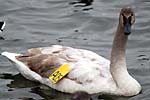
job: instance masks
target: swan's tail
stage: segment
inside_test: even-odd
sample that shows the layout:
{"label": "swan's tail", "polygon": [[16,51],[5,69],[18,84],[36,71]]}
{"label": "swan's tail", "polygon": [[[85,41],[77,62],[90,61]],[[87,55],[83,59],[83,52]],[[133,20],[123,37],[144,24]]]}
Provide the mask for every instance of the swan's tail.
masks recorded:
{"label": "swan's tail", "polygon": [[19,54],[14,53],[6,52],[7,51],[3,52],[0,54],[6,57],[13,62],[16,62],[17,58],[16,60],[16,56],[17,56],[21,55]]}
{"label": "swan's tail", "polygon": [[29,67],[27,66],[22,62],[16,59],[16,56],[22,55],[21,54],[6,52],[7,51],[3,52],[0,54],[6,57],[14,64],[15,64],[15,65],[20,73],[26,78],[30,80],[38,81],[42,81],[41,80],[42,77],[40,75],[29,69]]}

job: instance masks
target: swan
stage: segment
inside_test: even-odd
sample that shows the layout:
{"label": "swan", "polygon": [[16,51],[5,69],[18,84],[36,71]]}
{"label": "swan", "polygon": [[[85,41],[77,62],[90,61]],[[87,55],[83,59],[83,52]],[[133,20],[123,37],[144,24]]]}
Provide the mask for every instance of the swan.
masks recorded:
{"label": "swan", "polygon": [[[133,9],[130,7],[123,7],[120,12],[119,18],[119,22],[115,35],[113,42],[111,54],[111,59],[110,61],[107,59],[91,51],[82,49],[78,49],[70,47],[58,45],[53,45],[49,47],[44,47],[34,48],[28,49],[26,53],[25,54],[13,53],[5,51],[0,54],[6,57],[12,62],[15,64],[19,72],[26,78],[30,80],[39,82],[59,91],[67,93],[73,93],[77,91],[84,91],[90,94],[94,94],[99,93],[115,95],[124,96],[133,96],[139,94],[142,88],[138,81],[136,80],[128,73],[126,65],[126,58],[125,54],[128,37],[131,33],[131,26],[134,24],[135,20],[135,15]],[[55,83],[48,78],[61,66],[68,66],[65,68],[68,68],[68,72],[62,77],[63,78],[56,83]]]}

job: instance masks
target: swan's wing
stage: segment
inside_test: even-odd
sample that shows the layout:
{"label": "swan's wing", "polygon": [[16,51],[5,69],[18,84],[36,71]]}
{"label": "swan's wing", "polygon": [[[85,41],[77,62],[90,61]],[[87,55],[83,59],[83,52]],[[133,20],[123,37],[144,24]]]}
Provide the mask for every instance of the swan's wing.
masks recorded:
{"label": "swan's wing", "polygon": [[48,78],[50,74],[51,74],[61,65],[59,61],[55,61],[58,59],[54,56],[52,56],[48,54],[35,54],[37,55],[29,54],[28,55],[26,54],[24,55],[16,56],[16,59],[22,62],[29,68],[33,71],[37,73],[43,77],[44,77]]}
{"label": "swan's wing", "polygon": [[[93,52],[87,50],[79,49],[75,49],[73,48],[56,45],[54,46],[29,49],[27,53],[25,54],[18,54],[6,52],[1,53],[8,58],[15,64],[22,75],[28,79],[38,81],[51,87],[60,91],[72,93],[75,91],[82,90],[87,91],[90,93],[96,93],[102,91],[106,91],[104,90],[110,86],[106,83],[110,83],[111,77],[109,70],[109,67],[110,61],[100,56]],[[50,81],[48,77],[60,66],[64,64],[65,63],[69,63],[69,68],[70,72],[56,84],[54,84]],[[106,88],[102,88],[99,90],[100,87],[104,87]],[[94,86],[96,85],[94,84],[100,84],[98,85]],[[75,89],[72,87],[76,87]]]}
{"label": "swan's wing", "polygon": [[[46,47],[36,48],[28,49],[27,53],[26,53],[22,55],[16,56],[16,59],[22,62],[23,63],[29,68],[33,71],[37,73],[43,77],[44,77],[48,78],[56,69],[65,63],[72,63],[76,62],[76,59],[73,59],[67,55],[68,51],[70,52],[71,50],[70,51],[69,47],[64,47],[57,45],[55,45],[51,47]],[[67,53],[66,51],[67,49]]]}
{"label": "swan's wing", "polygon": [[19,56],[17,56],[17,59],[25,64],[33,71],[34,71],[43,77],[44,77],[48,78],[56,69],[65,63],[69,63],[70,67],[69,65],[70,72],[67,76],[67,78],[69,78],[73,80],[75,80],[80,83],[84,83],[87,81],[91,81],[93,80],[95,76],[106,77],[108,77],[109,71],[109,61],[103,57],[102,57],[91,51],[80,49],[75,49],[70,47],[66,47],[57,45],[55,45],[51,47],[37,48],[29,49],[27,54]]}

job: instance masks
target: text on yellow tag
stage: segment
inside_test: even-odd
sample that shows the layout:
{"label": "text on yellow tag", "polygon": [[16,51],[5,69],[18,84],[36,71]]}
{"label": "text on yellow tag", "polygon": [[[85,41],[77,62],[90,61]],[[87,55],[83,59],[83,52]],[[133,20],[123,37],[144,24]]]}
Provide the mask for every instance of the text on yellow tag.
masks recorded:
{"label": "text on yellow tag", "polygon": [[54,70],[54,74],[53,72],[49,77],[50,80],[54,83],[56,83],[60,80],[67,74],[69,73],[69,65],[70,64],[66,63],[61,66],[55,71]]}

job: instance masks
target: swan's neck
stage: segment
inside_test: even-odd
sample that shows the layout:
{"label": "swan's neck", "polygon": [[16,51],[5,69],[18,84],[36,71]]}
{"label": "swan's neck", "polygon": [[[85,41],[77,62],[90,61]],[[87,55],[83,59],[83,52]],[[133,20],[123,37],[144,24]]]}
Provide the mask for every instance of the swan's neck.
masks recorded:
{"label": "swan's neck", "polygon": [[113,75],[114,71],[116,72],[117,70],[114,69],[123,69],[125,71],[127,70],[126,65],[126,59],[125,55],[127,40],[128,40],[128,36],[124,34],[122,25],[119,24],[116,32],[112,47],[111,58],[111,66],[110,68]]}
{"label": "swan's neck", "polygon": [[140,90],[140,86],[138,82],[130,76],[127,70],[126,63],[126,54],[125,56],[127,42],[128,38],[128,36],[124,34],[124,28],[123,26],[119,24],[117,29],[115,37],[113,43],[111,55],[111,59],[110,70],[114,81],[118,89],[120,89],[123,93],[123,95],[127,95],[131,94],[131,93],[135,95]]}

